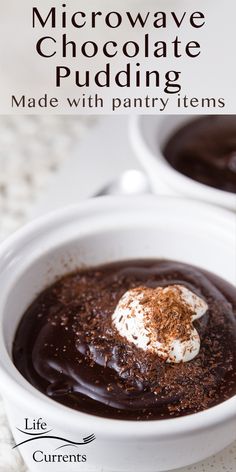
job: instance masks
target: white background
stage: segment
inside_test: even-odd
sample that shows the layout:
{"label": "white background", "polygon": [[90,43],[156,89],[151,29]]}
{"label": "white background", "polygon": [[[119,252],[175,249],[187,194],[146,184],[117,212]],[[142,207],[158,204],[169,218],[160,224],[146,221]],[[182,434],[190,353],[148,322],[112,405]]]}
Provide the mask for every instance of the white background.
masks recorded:
{"label": "white background", "polygon": [[[158,69],[162,74],[171,69],[181,70],[182,95],[199,98],[210,97],[225,97],[226,107],[220,109],[196,108],[180,109],[176,108],[176,97],[172,96],[165,113],[234,113],[236,109],[235,79],[236,9],[235,0],[167,0],[115,0],[111,1],[105,0],[78,1],[71,0],[66,2],[68,5],[67,12],[74,12],[80,10],[87,12],[100,10],[104,13],[108,11],[117,10],[125,14],[125,11],[144,12],[150,11],[150,16],[157,11],[163,11],[167,13],[169,28],[157,30],[151,27],[152,22],[145,30],[139,28],[130,31],[125,20],[122,27],[115,29],[105,28],[103,20],[93,32],[89,27],[78,30],[74,28],[67,28],[68,39],[82,41],[93,40],[100,44],[112,39],[122,42],[129,40],[141,41],[142,36],[148,32],[153,42],[160,40],[171,42],[178,34],[183,43],[193,40],[201,42],[201,55],[195,59],[183,57],[179,59],[168,58],[159,60],[152,58],[141,66],[147,69]],[[149,95],[155,97],[164,97],[163,87],[144,90],[134,89],[95,89],[92,85],[87,91],[75,86],[73,77],[65,81],[60,89],[55,89],[55,68],[57,64],[71,66],[72,70],[88,69],[92,72],[101,69],[106,61],[101,55],[93,60],[84,59],[76,60],[61,60],[59,55],[52,59],[43,59],[35,51],[35,42],[42,36],[53,34],[51,28],[32,28],[32,6],[37,6],[45,15],[53,4],[48,0],[25,0],[21,2],[14,0],[1,0],[0,35],[0,113],[71,113],[71,109],[66,104],[66,96],[79,98],[84,92],[88,94],[97,92],[105,98],[105,105],[103,109],[76,109],[75,113],[111,113],[110,96],[133,97]],[[61,107],[54,109],[11,109],[11,95],[40,98],[45,92],[60,99]],[[206,17],[206,24],[203,28],[195,29],[186,21],[179,31],[169,16],[173,10],[180,18],[185,10],[187,19],[192,11],[202,11]],[[134,110],[122,108],[116,112],[121,113],[141,112],[146,113],[159,113],[158,109],[138,109]],[[120,70],[126,61],[119,54],[114,61],[114,70]],[[53,33],[57,38],[61,35],[60,27]],[[59,14],[63,2],[57,3]]]}

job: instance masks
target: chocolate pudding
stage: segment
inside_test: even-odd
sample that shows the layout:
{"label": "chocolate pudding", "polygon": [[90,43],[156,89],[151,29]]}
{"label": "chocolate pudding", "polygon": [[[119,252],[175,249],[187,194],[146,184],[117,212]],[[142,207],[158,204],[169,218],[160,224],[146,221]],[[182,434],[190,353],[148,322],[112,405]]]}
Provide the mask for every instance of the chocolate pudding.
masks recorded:
{"label": "chocolate pudding", "polygon": [[26,311],[17,330],[13,347],[13,357],[16,367],[31,384],[50,398],[79,411],[104,417],[128,420],[154,420],[180,416],[198,412],[218,404],[236,394],[236,288],[213,274],[189,265],[167,260],[145,260],[141,261],[127,261],[74,272],[66,275],[42,292]]}
{"label": "chocolate pudding", "polygon": [[207,116],[193,120],[176,131],[170,138],[164,148],[164,156],[171,166],[181,173],[205,185],[229,192],[236,193],[236,115],[230,116]]}

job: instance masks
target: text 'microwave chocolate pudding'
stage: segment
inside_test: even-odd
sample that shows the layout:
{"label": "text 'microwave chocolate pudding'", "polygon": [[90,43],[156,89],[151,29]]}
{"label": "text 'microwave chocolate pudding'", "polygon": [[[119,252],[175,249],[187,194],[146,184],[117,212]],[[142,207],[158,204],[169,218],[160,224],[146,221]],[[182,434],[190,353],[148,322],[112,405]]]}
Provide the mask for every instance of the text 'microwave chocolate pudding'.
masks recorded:
{"label": "text 'microwave chocolate pudding'", "polygon": [[129,420],[150,420],[176,417],[202,411],[236,395],[236,288],[214,275],[192,266],[168,260],[142,260],[121,262],[75,272],[64,276],[40,294],[24,314],[17,330],[13,347],[13,357],[16,367],[32,385],[49,397],[76,410],[104,417]]}
{"label": "text 'microwave chocolate pudding'", "polygon": [[181,173],[201,183],[215,188],[233,193],[236,193],[236,115],[231,115],[227,116],[223,115],[216,116],[212,115],[199,118],[192,120],[188,123],[180,128],[170,137],[163,150],[164,156],[171,166]]}

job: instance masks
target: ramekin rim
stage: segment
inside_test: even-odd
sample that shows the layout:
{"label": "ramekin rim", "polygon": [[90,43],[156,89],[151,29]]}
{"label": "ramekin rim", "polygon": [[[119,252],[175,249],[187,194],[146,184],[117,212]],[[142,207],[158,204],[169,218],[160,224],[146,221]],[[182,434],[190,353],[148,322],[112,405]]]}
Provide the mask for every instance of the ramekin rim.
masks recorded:
{"label": "ramekin rim", "polygon": [[[196,181],[174,169],[165,159],[162,155],[161,151],[155,155],[148,145],[143,135],[141,125],[141,120],[149,117],[152,115],[134,115],[130,117],[130,123],[129,121],[131,138],[133,143],[136,139],[136,144],[140,149],[144,149],[146,154],[151,160],[156,162],[161,168],[171,176],[171,180],[177,179],[181,185],[181,183],[189,187],[192,186],[194,192],[201,191],[205,194],[211,195],[213,200],[214,196],[217,201],[221,198],[228,200],[229,205],[235,203],[235,210],[236,208],[236,197],[234,193],[212,187],[200,182]],[[163,116],[158,118],[164,118]],[[187,115],[190,117],[191,115]]]}
{"label": "ramekin rim", "polygon": [[[24,386],[18,383],[13,376],[14,375],[6,371],[0,356],[0,377],[3,378],[3,386],[9,381],[12,387],[10,397],[15,395],[15,390],[19,391],[19,396],[21,402],[37,402],[43,407],[47,408],[50,401],[50,415],[55,417],[55,421],[58,422],[58,415],[59,409],[63,409],[71,424],[77,425],[80,418],[85,421],[86,425],[96,423],[100,430],[105,431],[114,432],[114,435],[124,434],[128,434],[132,433],[136,436],[142,436],[148,434],[158,436],[172,436],[178,434],[194,433],[200,429],[214,427],[217,423],[227,421],[236,415],[235,409],[236,395],[225,401],[215,406],[204,411],[181,417],[160,420],[144,421],[129,421],[104,418],[76,411],[58,403],[50,399],[29,384],[26,379],[23,380]],[[0,254],[13,245],[18,240],[38,231],[43,226],[53,225],[56,220],[78,212],[84,211],[85,202],[73,205],[51,212],[32,221],[17,231],[0,245]],[[99,206],[104,209],[104,201],[107,208],[112,208],[115,204],[119,206],[125,200],[131,204],[139,205],[141,199],[148,203],[151,201],[157,203],[159,200],[169,202],[177,201],[172,197],[158,197],[150,195],[135,197],[101,197],[86,201],[86,207],[94,208]],[[211,204],[198,201],[190,201],[184,198],[179,197],[178,201],[188,205],[193,205],[193,202],[199,207],[204,208],[233,222],[235,215],[227,209],[219,208]],[[8,359],[11,367],[20,374],[15,367],[11,358],[7,352]],[[2,347],[0,342],[0,352]],[[26,386],[30,387],[30,391]]]}

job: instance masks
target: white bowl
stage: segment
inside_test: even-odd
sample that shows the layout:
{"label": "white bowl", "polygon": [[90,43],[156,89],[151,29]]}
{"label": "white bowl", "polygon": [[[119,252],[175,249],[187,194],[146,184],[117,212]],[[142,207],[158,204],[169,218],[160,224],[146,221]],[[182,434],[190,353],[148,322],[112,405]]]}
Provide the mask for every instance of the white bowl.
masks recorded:
{"label": "white bowl", "polygon": [[163,154],[163,148],[169,137],[179,128],[191,120],[198,119],[199,115],[172,115],[167,116],[149,115],[139,115],[130,117],[130,138],[134,151],[148,175],[150,179],[154,193],[159,193],[160,182],[163,181],[166,185],[168,194],[168,188],[171,194],[175,193],[180,196],[185,196],[198,199],[224,207],[236,211],[236,195],[232,193],[217,189],[198,182],[182,174],[176,170],[168,163]]}
{"label": "white bowl", "polygon": [[[0,382],[11,427],[17,443],[33,438],[25,434],[25,418],[29,418],[29,425],[39,418],[47,424],[47,430],[52,430],[47,439],[29,441],[21,446],[20,450],[30,470],[39,471],[73,472],[79,470],[113,472],[156,472],[188,465],[215,453],[236,439],[236,396],[208,410],[184,417],[159,421],[132,422],[102,418],[78,412],[55,402],[41,393],[28,383],[16,369],[12,361],[12,346],[16,328],[25,310],[37,294],[58,276],[79,266],[93,265],[120,260],[139,258],[169,258],[200,266],[219,275],[231,283],[235,283],[236,273],[234,261],[236,256],[235,231],[235,217],[231,212],[197,202],[189,202],[181,199],[161,198],[148,196],[133,198],[99,198],[59,211],[35,221],[16,233],[0,246],[0,294]],[[60,454],[87,454],[87,462],[78,464],[73,462],[56,463],[40,462],[44,454]],[[86,446],[72,447],[55,451],[63,442],[50,438],[53,434],[76,442],[93,433],[97,439]],[[44,430],[30,430],[31,435]]]}

